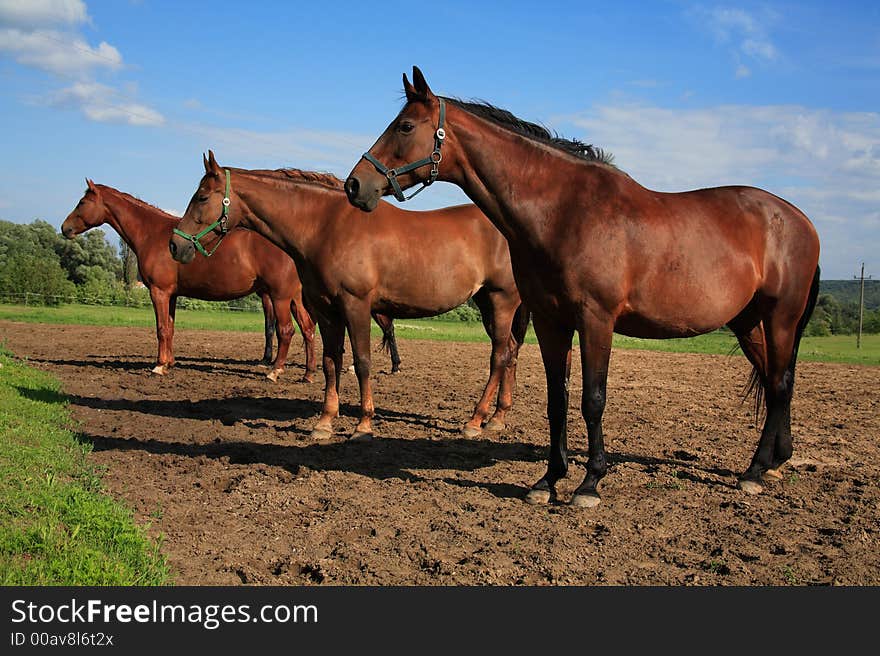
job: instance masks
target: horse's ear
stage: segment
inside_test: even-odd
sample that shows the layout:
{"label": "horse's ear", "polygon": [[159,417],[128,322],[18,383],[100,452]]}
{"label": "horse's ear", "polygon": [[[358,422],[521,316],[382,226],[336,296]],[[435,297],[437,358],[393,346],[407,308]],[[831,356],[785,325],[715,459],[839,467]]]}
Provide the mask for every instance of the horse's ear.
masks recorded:
{"label": "horse's ear", "polygon": [[412,84],[410,82],[405,72],[403,75],[403,85],[407,101],[409,102],[416,101],[421,99],[419,95]]}
{"label": "horse's ear", "polygon": [[205,170],[206,173],[210,173],[211,171],[209,164],[209,162],[207,157],[203,152],[203,163]]}
{"label": "horse's ear", "polygon": [[434,95],[430,89],[421,70],[417,66],[413,66],[413,82],[416,93],[424,98],[430,98]]}
{"label": "horse's ear", "polygon": [[222,172],[222,170],[215,158],[213,151],[209,149],[208,154],[208,158],[206,164],[206,172],[210,174],[216,175],[220,175]]}
{"label": "horse's ear", "polygon": [[99,192],[92,180],[88,178],[86,178],[87,188],[91,191],[97,195]]}

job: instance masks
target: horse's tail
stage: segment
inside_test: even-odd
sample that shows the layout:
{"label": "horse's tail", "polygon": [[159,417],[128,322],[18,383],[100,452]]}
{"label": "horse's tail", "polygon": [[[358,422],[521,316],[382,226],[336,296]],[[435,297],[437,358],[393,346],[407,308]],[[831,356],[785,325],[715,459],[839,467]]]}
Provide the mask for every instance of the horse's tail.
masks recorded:
{"label": "horse's tail", "polygon": [[[806,306],[799,320],[796,330],[792,353],[788,369],[793,372],[797,358],[800,342],[803,334],[815,309],[819,292],[820,282],[820,267],[817,265],[807,300]],[[754,393],[755,403],[755,421],[757,427],[763,407],[763,400],[764,390],[758,369],[753,367],[743,394],[743,402]]]}
{"label": "horse's tail", "polygon": [[389,322],[387,326],[380,324],[383,333],[380,348],[381,350],[390,355],[392,351],[392,346],[396,343],[396,339],[392,322]]}
{"label": "horse's tail", "polygon": [[525,303],[521,303],[515,312],[511,328],[511,333],[518,345],[523,345],[525,337],[531,317],[531,312]]}
{"label": "horse's tail", "polygon": [[805,308],[799,321],[796,331],[794,345],[791,359],[789,369],[793,369],[797,358],[800,340],[814,311],[818,297],[820,285],[820,267],[817,265]]}

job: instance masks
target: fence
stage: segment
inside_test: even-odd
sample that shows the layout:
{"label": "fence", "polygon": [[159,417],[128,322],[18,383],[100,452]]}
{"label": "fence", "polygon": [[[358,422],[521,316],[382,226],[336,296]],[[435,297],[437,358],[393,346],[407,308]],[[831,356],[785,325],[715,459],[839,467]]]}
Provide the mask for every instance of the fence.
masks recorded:
{"label": "fence", "polygon": [[[70,295],[48,295],[30,292],[21,293],[0,293],[0,304],[11,304],[29,306],[38,306],[68,304],[74,304],[115,307],[151,307],[151,302],[148,295],[142,294],[134,294],[120,298],[104,298],[92,296]],[[213,311],[262,312],[262,308],[259,304],[255,307],[242,307],[230,306],[228,301],[203,301],[199,299],[192,299],[199,303],[208,305],[203,309],[209,309]],[[178,309],[187,309],[187,302],[191,300],[186,297],[180,297],[178,304]]]}

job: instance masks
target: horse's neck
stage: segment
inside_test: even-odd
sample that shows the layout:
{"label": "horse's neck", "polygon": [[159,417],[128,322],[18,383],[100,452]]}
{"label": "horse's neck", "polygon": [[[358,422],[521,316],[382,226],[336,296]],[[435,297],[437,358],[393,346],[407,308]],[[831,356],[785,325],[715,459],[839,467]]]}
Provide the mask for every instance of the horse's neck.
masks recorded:
{"label": "horse's neck", "polygon": [[329,224],[350,208],[344,194],[306,184],[289,183],[290,188],[260,182],[249,178],[245,185],[240,185],[238,190],[250,211],[252,226],[254,230],[291,254],[307,259],[323,241],[328,231]]}
{"label": "horse's neck", "polygon": [[134,252],[138,255],[149,241],[153,233],[158,233],[161,228],[161,221],[150,221],[144,209],[138,206],[116,193],[105,191],[102,194],[103,201],[108,210],[107,215],[107,221]]}
{"label": "horse's neck", "polygon": [[[591,176],[578,162],[571,162],[555,153],[548,147],[477,118],[457,108],[453,116],[456,120],[454,130],[463,157],[448,181],[459,185],[490,219],[512,246],[546,244],[551,235],[557,234],[554,224],[561,219],[552,207],[572,184],[570,173],[576,175],[581,189],[592,183]],[[552,178],[541,180],[535,177],[535,171],[555,171]]]}

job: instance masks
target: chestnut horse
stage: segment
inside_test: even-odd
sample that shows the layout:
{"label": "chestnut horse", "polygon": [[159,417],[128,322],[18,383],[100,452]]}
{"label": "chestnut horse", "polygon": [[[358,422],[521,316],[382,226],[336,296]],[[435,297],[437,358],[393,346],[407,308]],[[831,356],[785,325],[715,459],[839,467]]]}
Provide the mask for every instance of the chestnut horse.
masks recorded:
{"label": "chestnut horse", "polygon": [[481,311],[484,326],[492,342],[489,379],[472,416],[462,431],[468,436],[476,436],[489,416],[490,405],[497,392],[496,411],[485,427],[489,430],[503,430],[514,387],[516,359],[529,320],[515,285],[506,241],[476,207],[468,205],[434,211],[408,212],[383,203],[372,217],[350,207],[339,179],[331,175],[289,169],[273,171],[220,168],[211,152],[204,160],[205,172],[169,245],[173,258],[184,263],[193,260],[197,235],[219,224],[221,215],[229,228],[242,225],[257,231],[288,252],[295,261],[303,283],[303,294],[320,327],[324,351],[325,397],[323,411],[311,434],[318,440],[332,436],[332,421],[338,414],[338,390],[344,335],[348,329],[361,396],[361,417],[352,437],[365,440],[372,435],[373,402],[370,381],[370,313],[378,311],[394,319],[440,315],[473,297]]}
{"label": "chestnut horse", "polygon": [[316,368],[314,350],[314,323],[301,302],[301,284],[293,261],[282,251],[256,233],[240,230],[231,233],[211,258],[203,258],[191,267],[182,267],[169,257],[167,243],[179,219],[114,188],[87,180],[88,189],[61,226],[62,233],[68,238],[105,223],[111,225],[136,255],[141,278],[149,289],[156,319],[158,343],[158,358],[153,373],[164,375],[174,363],[172,344],[177,296],[182,295],[205,300],[231,300],[256,292],[261,296],[265,317],[265,343],[264,362],[272,363],[272,332],[278,331],[278,352],[267,378],[274,381],[284,369],[290,343],[294,330],[291,318],[291,310],[303,335],[306,358],[305,381],[311,381]]}
{"label": "chestnut horse", "polygon": [[758,446],[749,467],[739,478],[739,487],[750,493],[760,493],[763,479],[779,477],[778,469],[791,455],[790,407],[799,340],[815,305],[819,280],[819,239],[811,221],[792,204],[763,190],[738,185],[677,193],[661,193],[647,189],[607,162],[596,148],[550,135],[547,131],[490,105],[439,97],[430,90],[420,70],[413,68],[413,84],[404,76],[406,105],[351,173],[344,186],[352,204],[370,212],[387,192],[403,198],[402,189],[440,179],[457,185],[483,210],[508,241],[518,288],[531,310],[546,372],[551,447],[547,472],[527,493],[529,503],[545,503],[556,498],[555,483],[567,473],[567,428],[568,384],[573,333],[578,332],[583,376],[582,412],[587,427],[589,451],[586,476],[570,502],[587,508],[599,504],[597,484],[608,471],[601,426],[613,332],[644,338],[691,337],[727,325],[733,330],[763,389],[767,413]]}

